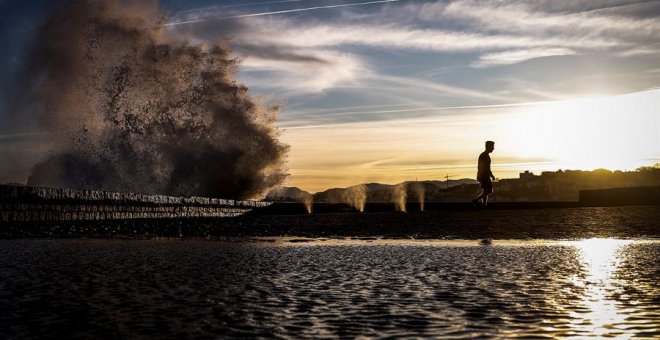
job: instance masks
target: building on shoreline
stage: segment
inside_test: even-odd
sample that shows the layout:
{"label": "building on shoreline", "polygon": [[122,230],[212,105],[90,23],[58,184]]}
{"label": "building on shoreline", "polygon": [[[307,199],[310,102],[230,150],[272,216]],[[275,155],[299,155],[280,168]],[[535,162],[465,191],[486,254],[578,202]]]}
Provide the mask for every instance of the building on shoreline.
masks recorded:
{"label": "building on shoreline", "polygon": [[654,167],[645,167],[632,171],[614,171],[599,169],[591,171],[572,170],[544,171],[539,176],[527,171],[521,173],[518,179],[504,179],[495,183],[495,192],[492,198],[502,201],[578,201],[580,190],[654,186],[660,185],[660,168]]}

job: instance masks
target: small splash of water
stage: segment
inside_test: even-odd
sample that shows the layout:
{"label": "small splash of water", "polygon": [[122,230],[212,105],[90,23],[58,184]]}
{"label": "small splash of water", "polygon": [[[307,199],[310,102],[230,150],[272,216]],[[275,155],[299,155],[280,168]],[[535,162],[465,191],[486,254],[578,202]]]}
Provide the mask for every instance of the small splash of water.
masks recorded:
{"label": "small splash of water", "polygon": [[396,211],[406,212],[406,205],[407,193],[406,191],[407,187],[405,182],[396,185],[393,189],[392,196],[392,200],[395,206]]}
{"label": "small splash of water", "polygon": [[367,194],[366,185],[362,184],[347,188],[343,193],[342,197],[343,201],[352,207],[360,212],[364,212],[365,207],[367,198]]}
{"label": "small splash of water", "polygon": [[419,204],[420,210],[420,211],[424,211],[425,195],[425,188],[423,184],[416,182],[411,186],[412,191],[416,196]]}
{"label": "small splash of water", "polygon": [[306,209],[308,214],[311,214],[313,211],[313,196],[310,194],[306,194],[308,195],[304,195],[301,197],[301,201],[304,205]]}

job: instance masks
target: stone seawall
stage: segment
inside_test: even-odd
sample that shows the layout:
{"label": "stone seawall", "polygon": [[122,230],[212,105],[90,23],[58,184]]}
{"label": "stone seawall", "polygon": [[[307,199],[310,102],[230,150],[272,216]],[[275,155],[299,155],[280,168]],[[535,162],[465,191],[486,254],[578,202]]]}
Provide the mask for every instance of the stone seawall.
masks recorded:
{"label": "stone seawall", "polygon": [[7,185],[0,185],[0,222],[60,221],[131,219],[145,218],[152,219],[216,217],[233,217],[241,215],[256,208],[269,206],[268,202],[229,200],[225,199],[199,197],[180,197],[161,195],[150,195],[134,193],[124,193],[88,190],[61,189]]}
{"label": "stone seawall", "polygon": [[638,187],[616,188],[605,189],[583,190],[579,192],[579,199],[581,204],[587,206],[611,206],[634,205],[660,205],[660,186],[646,186],[644,187]]}

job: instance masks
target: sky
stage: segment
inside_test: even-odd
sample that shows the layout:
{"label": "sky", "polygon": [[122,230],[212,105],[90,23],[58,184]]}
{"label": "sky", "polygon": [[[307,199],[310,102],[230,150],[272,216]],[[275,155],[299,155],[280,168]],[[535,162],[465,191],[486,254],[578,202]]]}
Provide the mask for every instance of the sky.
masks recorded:
{"label": "sky", "polygon": [[[227,38],[234,53],[244,59],[237,76],[261,102],[282,105],[279,120],[282,141],[291,146],[288,163],[290,176],[286,184],[313,192],[368,182],[395,183],[407,180],[441,180],[445,178],[473,178],[476,174],[476,160],[486,140],[496,141],[492,170],[498,178],[516,177],[520,171],[554,171],[560,169],[594,169],[629,170],[660,162],[660,19],[660,1],[509,1],[405,1],[280,0],[276,1],[195,1],[171,0],[159,2],[162,9],[170,14],[165,27],[170,34],[206,44]],[[4,79],[0,101],[0,154],[21,153],[26,160],[20,164],[0,164],[0,182],[22,181],[23,168],[47,152],[47,146],[39,145],[39,132],[33,127],[7,130],[7,103],[13,77],[35,30],[48,7],[47,1],[0,1],[0,44],[7,47],[0,54],[0,76]]]}

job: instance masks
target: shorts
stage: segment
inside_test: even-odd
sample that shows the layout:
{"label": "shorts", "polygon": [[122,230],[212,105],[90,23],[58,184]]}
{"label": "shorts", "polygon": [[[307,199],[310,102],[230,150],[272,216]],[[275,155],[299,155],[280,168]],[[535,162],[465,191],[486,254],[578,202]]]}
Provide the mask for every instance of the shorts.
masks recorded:
{"label": "shorts", "polygon": [[484,180],[480,180],[481,188],[486,189],[491,189],[493,188],[493,184],[491,180],[490,179],[486,179]]}

